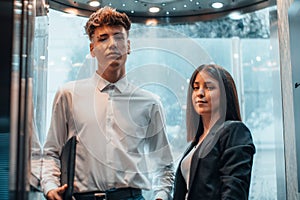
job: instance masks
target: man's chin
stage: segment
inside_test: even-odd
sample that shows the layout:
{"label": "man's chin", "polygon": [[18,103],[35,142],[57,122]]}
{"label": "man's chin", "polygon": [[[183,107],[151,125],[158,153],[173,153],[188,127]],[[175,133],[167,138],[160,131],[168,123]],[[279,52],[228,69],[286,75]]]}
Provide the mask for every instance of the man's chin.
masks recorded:
{"label": "man's chin", "polygon": [[113,61],[108,65],[111,67],[119,67],[120,66],[120,62],[117,60]]}

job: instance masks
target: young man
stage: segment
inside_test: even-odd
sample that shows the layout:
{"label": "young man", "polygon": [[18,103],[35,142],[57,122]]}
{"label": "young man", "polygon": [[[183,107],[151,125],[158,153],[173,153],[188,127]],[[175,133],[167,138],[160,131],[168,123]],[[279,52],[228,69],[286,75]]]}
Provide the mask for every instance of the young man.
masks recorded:
{"label": "young man", "polygon": [[95,199],[107,199],[111,200],[130,199],[144,199],[141,192],[142,189],[154,191],[155,199],[166,199],[170,197],[174,178],[172,157],[165,131],[165,123],[161,105],[158,97],[151,93],[130,84],[126,78],[125,65],[130,49],[130,42],[128,38],[131,23],[126,14],[120,13],[109,7],[104,7],[91,15],[85,27],[90,40],[90,54],[98,60],[98,69],[91,78],[68,83],[59,89],[54,100],[51,124],[44,147],[42,178],[41,183],[47,200],[61,200],[68,185],[60,185],[61,164],[59,158],[63,146],[70,137],[76,135],[78,140],[76,153],[75,186],[74,196],[76,200]]}

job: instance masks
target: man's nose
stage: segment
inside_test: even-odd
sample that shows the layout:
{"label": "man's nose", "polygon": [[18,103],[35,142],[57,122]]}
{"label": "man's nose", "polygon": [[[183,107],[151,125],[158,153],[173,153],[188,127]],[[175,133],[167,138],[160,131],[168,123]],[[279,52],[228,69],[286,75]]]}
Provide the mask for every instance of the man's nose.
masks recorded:
{"label": "man's nose", "polygon": [[112,47],[116,47],[117,46],[115,38],[111,37],[109,40],[109,46]]}

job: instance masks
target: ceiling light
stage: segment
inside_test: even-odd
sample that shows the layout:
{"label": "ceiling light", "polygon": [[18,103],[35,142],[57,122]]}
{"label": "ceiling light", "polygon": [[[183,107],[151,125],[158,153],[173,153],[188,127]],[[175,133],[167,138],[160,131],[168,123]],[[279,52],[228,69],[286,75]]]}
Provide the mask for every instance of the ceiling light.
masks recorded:
{"label": "ceiling light", "polygon": [[223,3],[219,2],[215,2],[214,4],[213,2],[211,6],[214,8],[218,9],[223,7],[225,5]]}
{"label": "ceiling light", "polygon": [[159,7],[150,7],[149,10],[149,12],[153,13],[157,13],[161,10],[160,9]]}
{"label": "ceiling light", "polygon": [[100,2],[96,0],[91,0],[93,1],[89,1],[88,4],[93,7],[97,7],[100,6]]}
{"label": "ceiling light", "polygon": [[229,18],[233,20],[238,20],[243,18],[242,14],[239,12],[235,12],[237,11],[233,12],[229,14]]}
{"label": "ceiling light", "polygon": [[15,2],[15,5],[19,7],[22,7],[23,4],[20,2]]}
{"label": "ceiling light", "polygon": [[146,25],[149,26],[156,26],[158,23],[159,22],[155,19],[149,19],[146,21]]}
{"label": "ceiling light", "polygon": [[79,13],[78,9],[67,7],[69,8],[65,8],[63,11],[66,13],[67,13],[68,16],[71,17],[77,16]]}

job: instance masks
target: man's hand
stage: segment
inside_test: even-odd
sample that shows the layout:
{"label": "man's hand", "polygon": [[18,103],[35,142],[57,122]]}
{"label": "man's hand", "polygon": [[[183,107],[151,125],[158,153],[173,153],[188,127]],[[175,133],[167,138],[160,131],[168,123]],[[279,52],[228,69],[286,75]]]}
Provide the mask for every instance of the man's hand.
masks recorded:
{"label": "man's hand", "polygon": [[67,184],[64,185],[55,189],[49,191],[46,196],[47,200],[63,200],[63,195],[68,186],[67,185]]}

